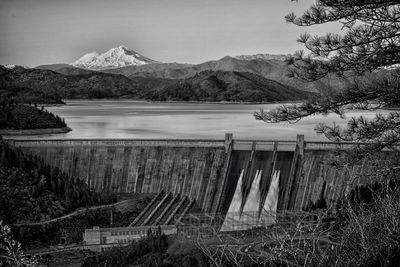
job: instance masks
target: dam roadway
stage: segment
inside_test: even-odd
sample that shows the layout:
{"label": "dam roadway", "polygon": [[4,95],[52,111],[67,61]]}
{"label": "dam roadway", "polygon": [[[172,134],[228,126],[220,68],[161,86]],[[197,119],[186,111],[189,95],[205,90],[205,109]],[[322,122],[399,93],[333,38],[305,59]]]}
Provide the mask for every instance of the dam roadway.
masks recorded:
{"label": "dam roadway", "polygon": [[[351,168],[338,170],[324,162],[333,157],[338,144],[326,142],[304,142],[304,136],[299,135],[296,141],[234,140],[232,134],[226,134],[225,140],[128,140],[110,139],[32,140],[8,139],[9,143],[21,149],[24,153],[38,156],[48,164],[59,168],[71,176],[81,178],[97,191],[107,190],[116,193],[158,193],[162,191],[195,200],[197,205],[205,212],[212,213],[226,212],[233,197],[240,173],[244,170],[243,185],[244,200],[247,195],[257,171],[262,170],[260,185],[260,194],[266,194],[274,171],[280,171],[278,210],[300,210],[320,199],[324,199],[328,206],[334,206],[338,198],[351,190],[354,186],[368,182],[367,174],[372,167],[365,161]],[[382,161],[390,154],[385,152]],[[353,146],[349,144],[343,148],[349,149]]]}

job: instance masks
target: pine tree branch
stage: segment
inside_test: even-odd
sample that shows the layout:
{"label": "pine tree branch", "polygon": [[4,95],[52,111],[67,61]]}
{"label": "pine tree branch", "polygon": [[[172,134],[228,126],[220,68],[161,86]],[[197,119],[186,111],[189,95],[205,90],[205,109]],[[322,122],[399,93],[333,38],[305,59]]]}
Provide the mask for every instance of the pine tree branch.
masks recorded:
{"label": "pine tree branch", "polygon": [[344,35],[332,34],[312,37],[307,33],[300,36],[298,42],[303,43],[310,52],[314,61],[322,61],[311,63],[310,59],[302,58],[293,61],[290,76],[309,81],[321,79],[329,73],[336,73],[341,75],[346,71],[352,71],[360,75],[365,72],[381,67],[388,66],[400,63],[400,1],[360,1],[352,0],[348,1],[340,0],[317,0],[315,5],[313,5],[298,18],[293,12],[285,17],[287,22],[300,26],[309,26],[337,21],[343,24],[343,29],[347,29]]}

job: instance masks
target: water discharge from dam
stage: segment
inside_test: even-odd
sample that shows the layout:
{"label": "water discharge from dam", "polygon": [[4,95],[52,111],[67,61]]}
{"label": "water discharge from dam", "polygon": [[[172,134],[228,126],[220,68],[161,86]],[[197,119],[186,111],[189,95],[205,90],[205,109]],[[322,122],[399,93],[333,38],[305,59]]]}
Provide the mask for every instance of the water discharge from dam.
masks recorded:
{"label": "water discharge from dam", "polygon": [[239,179],[236,186],[236,189],[233,196],[231,203],[227,212],[227,217],[226,217],[220,230],[223,231],[240,230],[242,229],[233,229],[229,220],[231,215],[235,214],[239,216],[239,221],[240,219],[240,214],[241,216],[240,208],[242,204],[243,200],[243,196],[242,187],[243,178],[244,170],[242,170],[240,174]]}
{"label": "water discharge from dam", "polygon": [[261,212],[260,219],[261,224],[266,225],[273,224],[276,220],[276,214],[278,205],[279,187],[279,183],[280,171],[275,171],[273,175],[271,183]]}
{"label": "water discharge from dam", "polygon": [[263,211],[272,212],[276,212],[277,210],[278,199],[279,189],[279,183],[280,171],[276,171],[274,174],[269,188],[268,193],[263,206]]}
{"label": "water discharge from dam", "polygon": [[261,200],[260,187],[259,187],[262,170],[257,170],[257,171],[253,180],[250,191],[247,197],[244,201],[244,207],[242,212],[253,212],[258,210],[258,207]]}
{"label": "water discharge from dam", "polygon": [[243,201],[243,196],[241,188],[242,188],[242,181],[244,170],[242,170],[237,184],[236,187],[236,191],[235,189],[234,195],[228,210],[228,213],[238,213],[240,212],[240,208]]}
{"label": "water discharge from dam", "polygon": [[[250,229],[256,225],[263,226],[269,225],[275,223],[276,219],[277,205],[278,201],[279,183],[280,171],[275,171],[272,176],[271,183],[268,190],[262,210],[257,209],[263,202],[261,193],[260,182],[262,170],[257,170],[251,186],[250,192],[246,198],[243,197],[243,193],[241,189],[243,186],[243,177],[244,169],[242,171],[238,181],[234,195],[226,215],[220,231],[234,231]],[[243,210],[239,209],[245,202]]]}

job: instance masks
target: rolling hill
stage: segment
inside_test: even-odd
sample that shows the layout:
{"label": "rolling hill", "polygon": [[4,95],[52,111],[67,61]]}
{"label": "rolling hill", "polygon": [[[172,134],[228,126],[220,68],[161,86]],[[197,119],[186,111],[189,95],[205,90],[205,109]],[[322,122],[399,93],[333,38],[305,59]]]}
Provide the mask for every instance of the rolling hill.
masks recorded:
{"label": "rolling hill", "polygon": [[237,102],[273,102],[293,100],[301,100],[314,95],[311,93],[307,93],[281,84],[252,73],[231,71],[213,71],[207,70],[196,74],[189,78],[176,81],[158,78],[158,83],[154,84],[146,90],[141,91],[141,98],[158,101],[203,101],[216,102],[220,101]]}
{"label": "rolling hill", "polygon": [[138,94],[134,91],[138,88],[134,85],[130,79],[122,75],[118,75],[96,72],[88,74],[70,75],[64,75],[50,70],[34,69],[27,69],[20,67],[9,69],[0,66],[0,98],[8,98],[23,102],[48,103],[62,103],[60,99],[71,98],[111,98]]}
{"label": "rolling hill", "polygon": [[[8,98],[23,102],[48,103],[60,103],[62,99],[79,99],[120,98],[143,99],[158,101],[226,101],[249,102],[266,102],[287,101],[304,99],[312,95],[253,73],[230,71],[218,71],[208,70],[199,72],[185,79],[177,79],[138,77],[127,77],[123,75],[91,71],[84,74],[66,75],[51,70],[35,69],[27,69],[20,67],[9,69],[0,66],[0,97]],[[70,67],[61,69],[69,69]]]}

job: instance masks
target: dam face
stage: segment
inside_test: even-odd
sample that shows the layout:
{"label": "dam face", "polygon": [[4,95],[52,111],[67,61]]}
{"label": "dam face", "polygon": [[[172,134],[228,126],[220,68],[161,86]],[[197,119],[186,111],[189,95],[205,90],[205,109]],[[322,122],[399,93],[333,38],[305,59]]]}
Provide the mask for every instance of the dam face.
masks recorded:
{"label": "dam face", "polygon": [[183,196],[187,196],[191,199],[196,199],[197,204],[204,210],[211,211],[214,200],[218,198],[221,193],[222,171],[224,167],[225,157],[224,142],[212,141],[132,141],[126,140],[122,141],[110,140],[56,140],[44,140],[42,141],[15,141],[14,145],[20,147],[25,153],[31,153],[40,157],[48,164],[58,167],[63,171],[74,177],[78,177],[84,180],[97,191],[111,191],[115,193],[128,193],[132,192],[143,193],[157,193],[162,190]]}
{"label": "dam face", "polygon": [[[241,174],[241,210],[251,191],[259,187],[258,195],[259,203],[253,207],[254,211],[262,210],[273,176],[279,173],[278,210],[301,210],[323,198],[328,207],[334,207],[338,198],[349,192],[354,186],[371,182],[371,178],[367,174],[371,168],[367,161],[351,168],[338,170],[325,162],[333,157],[337,146],[331,143],[313,142],[304,142],[304,136],[298,136],[297,142],[269,141],[248,141],[234,140],[228,133],[225,140],[10,140],[11,144],[22,149],[23,152],[39,156],[48,164],[57,167],[72,176],[81,178],[97,191],[111,191],[115,193],[152,193],[167,192],[194,200],[203,211],[208,213],[227,212],[231,204]],[[258,174],[257,185],[251,186]],[[256,192],[251,192],[253,199]]]}

